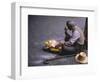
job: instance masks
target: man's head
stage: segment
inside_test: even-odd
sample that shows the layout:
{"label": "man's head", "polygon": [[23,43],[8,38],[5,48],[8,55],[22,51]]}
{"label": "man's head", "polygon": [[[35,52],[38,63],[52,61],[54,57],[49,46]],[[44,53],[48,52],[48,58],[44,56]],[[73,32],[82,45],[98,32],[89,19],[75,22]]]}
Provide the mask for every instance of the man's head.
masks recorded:
{"label": "man's head", "polygon": [[75,23],[72,21],[68,21],[66,22],[66,26],[67,26],[69,30],[73,30],[75,26]]}

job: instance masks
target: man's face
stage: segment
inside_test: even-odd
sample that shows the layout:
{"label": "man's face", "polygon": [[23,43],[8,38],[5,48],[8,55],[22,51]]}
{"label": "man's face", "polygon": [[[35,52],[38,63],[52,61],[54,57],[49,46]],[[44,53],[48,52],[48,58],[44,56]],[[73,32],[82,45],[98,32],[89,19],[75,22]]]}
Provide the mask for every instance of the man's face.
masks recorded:
{"label": "man's face", "polygon": [[72,30],[73,29],[72,25],[67,24],[69,30]]}

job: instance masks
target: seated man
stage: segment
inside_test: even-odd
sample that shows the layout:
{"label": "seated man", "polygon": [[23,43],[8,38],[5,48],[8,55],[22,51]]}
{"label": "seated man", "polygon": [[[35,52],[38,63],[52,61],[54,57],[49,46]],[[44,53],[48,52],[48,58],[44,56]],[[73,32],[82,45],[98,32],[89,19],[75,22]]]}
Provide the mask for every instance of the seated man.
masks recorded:
{"label": "seated man", "polygon": [[66,22],[65,33],[65,41],[63,46],[62,49],[63,52],[74,52],[78,53],[82,51],[83,49],[84,41],[85,39],[84,34],[80,27],[79,27],[72,21],[68,21]]}

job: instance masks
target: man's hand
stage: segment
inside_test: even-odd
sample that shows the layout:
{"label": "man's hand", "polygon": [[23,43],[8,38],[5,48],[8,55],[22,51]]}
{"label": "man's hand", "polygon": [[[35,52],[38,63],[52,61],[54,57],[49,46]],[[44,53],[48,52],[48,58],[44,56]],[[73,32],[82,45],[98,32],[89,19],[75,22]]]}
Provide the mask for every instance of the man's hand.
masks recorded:
{"label": "man's hand", "polygon": [[64,41],[60,41],[59,44],[64,44],[66,42]]}
{"label": "man's hand", "polygon": [[69,41],[68,41],[64,43],[64,45],[69,46],[71,46],[71,42]]}

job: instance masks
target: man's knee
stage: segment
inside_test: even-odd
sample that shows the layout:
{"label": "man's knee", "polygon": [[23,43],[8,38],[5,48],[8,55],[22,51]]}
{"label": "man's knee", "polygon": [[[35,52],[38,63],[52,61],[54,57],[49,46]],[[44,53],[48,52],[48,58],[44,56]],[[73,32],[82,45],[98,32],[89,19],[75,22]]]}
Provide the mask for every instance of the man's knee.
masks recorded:
{"label": "man's knee", "polygon": [[76,51],[75,50],[75,47],[73,46],[65,46],[64,44],[63,49],[63,50],[67,52],[67,51],[72,52]]}

